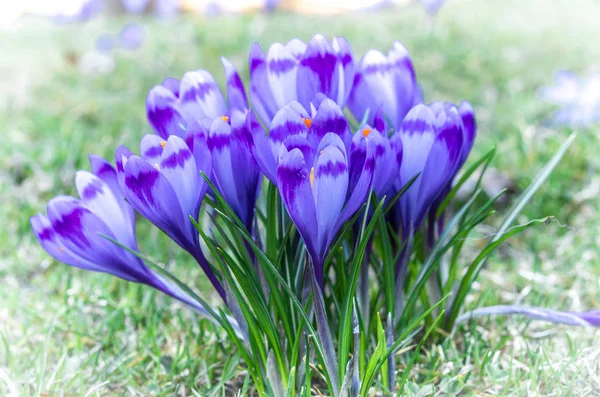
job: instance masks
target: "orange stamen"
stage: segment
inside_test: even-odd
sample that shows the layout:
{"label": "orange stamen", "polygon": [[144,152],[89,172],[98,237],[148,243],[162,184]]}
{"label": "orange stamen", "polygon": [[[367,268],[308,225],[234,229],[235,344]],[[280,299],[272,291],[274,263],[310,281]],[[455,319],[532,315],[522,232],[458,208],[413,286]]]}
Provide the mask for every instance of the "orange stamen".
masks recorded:
{"label": "orange stamen", "polygon": [[226,122],[230,121],[229,120],[229,117],[227,116],[221,116],[221,119]]}
{"label": "orange stamen", "polygon": [[167,142],[163,140],[163,141],[160,142],[161,148],[164,149],[166,145]]}
{"label": "orange stamen", "polygon": [[368,137],[368,136],[372,130],[368,128],[363,129],[363,135],[365,138]]}
{"label": "orange stamen", "polygon": [[311,183],[311,188],[315,187],[314,186],[314,167],[312,167],[309,175],[310,185]]}
{"label": "orange stamen", "polygon": [[312,120],[307,118],[302,118],[303,122],[305,123],[306,127],[310,129],[310,128],[312,124]]}

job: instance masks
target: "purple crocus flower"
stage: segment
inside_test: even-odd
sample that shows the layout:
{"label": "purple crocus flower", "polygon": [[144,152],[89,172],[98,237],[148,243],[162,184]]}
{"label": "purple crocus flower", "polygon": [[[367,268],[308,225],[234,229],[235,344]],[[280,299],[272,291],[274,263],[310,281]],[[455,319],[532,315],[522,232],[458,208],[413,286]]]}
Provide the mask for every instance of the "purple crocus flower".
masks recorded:
{"label": "purple crocus flower", "polygon": [[158,134],[165,139],[171,135],[184,136],[191,123],[206,128],[208,145],[212,153],[213,162],[212,169],[212,178],[227,202],[250,231],[252,224],[255,204],[260,183],[260,171],[250,148],[250,135],[246,125],[247,101],[243,84],[239,75],[233,65],[222,57],[227,83],[227,104],[212,75],[204,70],[186,73],[180,82],[174,79],[166,79],[163,84],[152,89],[147,98],[147,110],[148,120]]}
{"label": "purple crocus flower", "polygon": [[403,156],[396,188],[398,190],[414,177],[419,175],[415,181],[401,197],[398,204],[403,233],[406,237],[421,226],[425,215],[430,207],[452,180],[463,157],[463,125],[457,108],[453,106],[424,105],[420,104],[414,107],[406,116],[399,131],[395,133],[401,139],[403,150]]}
{"label": "purple crocus flower", "polygon": [[277,179],[276,172],[279,153],[282,143],[292,137],[298,137],[288,141],[288,144],[300,144],[304,142],[312,147],[317,147],[319,143],[327,133],[333,133],[339,136],[344,143],[347,152],[350,147],[351,134],[347,121],[341,108],[332,100],[328,98],[320,98],[321,102],[316,102],[316,106],[312,103],[310,113],[298,102],[293,100],[281,108],[275,115],[270,125],[268,137],[251,111],[249,115],[248,127],[252,133],[253,141],[252,150],[255,158],[261,169],[270,181],[277,185]]}
{"label": "purple crocus flower", "polygon": [[391,129],[398,130],[409,110],[417,103],[421,102],[420,88],[418,86],[412,61],[408,52],[402,44],[396,41],[387,56],[376,50],[369,50],[357,65],[352,91],[347,105],[357,120],[362,120],[368,111],[367,123],[374,126],[382,131],[387,131]]}
{"label": "purple crocus flower", "polygon": [[253,105],[260,119],[267,124],[271,122],[277,111],[292,100],[296,100],[306,109],[310,109],[310,104],[319,93],[334,100],[339,106],[343,108],[349,96],[354,76],[354,64],[352,50],[347,41],[341,37],[335,37],[330,43],[324,36],[317,34],[307,44],[295,38],[285,45],[277,43],[271,45],[266,56],[258,43],[254,43],[250,51],[249,62],[251,86],[250,94]]}
{"label": "purple crocus flower", "polygon": [[122,146],[117,149],[116,158],[118,179],[125,198],[137,211],[163,231],[196,259],[219,294],[225,301],[225,291],[202,253],[198,233],[190,218],[197,220],[201,203],[208,186],[199,172],[211,173],[211,154],[207,147],[205,131],[198,124],[197,128],[190,128],[186,141],[175,135],[170,136],[166,141],[156,135],[145,135],[141,142],[140,149],[141,156],[135,156],[129,150]]}
{"label": "purple crocus flower", "polygon": [[[315,275],[321,286],[323,281],[323,266],[329,247],[341,227],[364,203],[370,191],[374,167],[374,151],[371,145],[367,145],[367,151],[361,155],[350,156],[356,164],[350,164],[343,141],[335,133],[328,133],[323,138],[316,149],[304,138],[296,136],[291,137],[282,145],[277,170],[277,182],[283,201],[290,216],[303,238],[315,269]],[[304,140],[304,145],[298,145],[298,140]]]}
{"label": "purple crocus flower", "polygon": [[68,196],[59,196],[50,200],[47,207],[47,215],[37,214],[30,219],[33,231],[44,250],[57,260],[72,266],[92,271],[107,273],[129,281],[146,284],[193,307],[201,313],[207,315],[206,309],[192,299],[177,286],[154,272],[138,257],[104,237],[112,238],[131,250],[138,251],[135,235],[135,222],[133,209],[124,199],[118,183],[115,169],[105,160],[96,156],[89,156],[93,173],[81,170],[76,173],[75,183],[81,200]]}
{"label": "purple crocus flower", "polygon": [[214,119],[225,116],[229,117],[230,112],[234,110],[244,111],[248,108],[244,87],[240,77],[233,65],[223,57],[222,60],[227,81],[227,87],[228,105],[226,102],[217,84],[211,74],[204,70],[199,70],[185,73],[181,81],[173,78],[166,78],[162,84],[154,87],[149,93],[146,100],[147,117],[150,124],[158,135],[165,139],[170,135],[185,137],[186,125],[193,120],[201,121],[204,126],[208,128]]}

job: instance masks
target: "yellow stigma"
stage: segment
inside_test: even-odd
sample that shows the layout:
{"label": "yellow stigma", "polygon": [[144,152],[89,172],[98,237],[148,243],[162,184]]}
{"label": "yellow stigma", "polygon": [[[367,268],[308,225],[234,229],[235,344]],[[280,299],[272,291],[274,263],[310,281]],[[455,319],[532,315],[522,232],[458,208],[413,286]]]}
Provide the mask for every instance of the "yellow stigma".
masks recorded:
{"label": "yellow stigma", "polygon": [[229,120],[229,117],[224,115],[225,116],[221,116],[221,119],[226,122],[230,121]]}
{"label": "yellow stigma", "polygon": [[310,128],[312,124],[312,120],[307,118],[302,118],[303,122],[305,123],[306,127],[310,129]]}
{"label": "yellow stigma", "polygon": [[314,167],[312,167],[310,173],[309,178],[311,186],[312,189],[314,186]]}
{"label": "yellow stigma", "polygon": [[364,128],[362,132],[363,132],[363,136],[366,138],[370,134],[372,130],[368,128]]}
{"label": "yellow stigma", "polygon": [[166,145],[167,142],[163,140],[163,141],[160,142],[161,148],[164,149]]}

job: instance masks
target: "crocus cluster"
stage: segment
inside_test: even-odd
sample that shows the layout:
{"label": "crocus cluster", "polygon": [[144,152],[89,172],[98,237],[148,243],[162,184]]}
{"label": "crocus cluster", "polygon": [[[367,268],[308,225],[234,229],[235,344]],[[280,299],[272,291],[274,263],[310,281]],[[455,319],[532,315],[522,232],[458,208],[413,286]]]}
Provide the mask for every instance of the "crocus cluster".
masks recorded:
{"label": "crocus cluster", "polygon": [[[241,76],[231,62],[222,58],[226,83],[226,97],[207,70],[188,71],[180,79],[168,78],[150,90],[146,102],[147,119],[154,133],[141,137],[138,154],[120,146],[116,151],[115,166],[98,157],[92,157],[92,173],[79,171],[75,180],[80,199],[60,196],[49,201],[46,215],[35,215],[30,223],[42,247],[57,260],[76,267],[108,273],[129,281],[147,284],[206,313],[204,309],[173,284],[153,271],[137,256],[134,211],[163,231],[196,261],[225,303],[232,309],[236,304],[227,292],[232,287],[204,251],[198,231],[205,196],[213,196],[206,179],[213,184],[251,236],[261,242],[257,211],[262,183],[275,185],[289,218],[296,225],[321,288],[327,278],[325,262],[335,238],[374,193],[380,200],[391,197],[411,183],[395,205],[391,222],[398,239],[406,241],[427,225],[437,224],[437,208],[449,192],[455,178],[471,152],[477,129],[473,108],[469,103],[424,103],[410,55],[400,43],[394,43],[387,56],[373,49],[357,60],[350,45],[344,38],[316,35],[307,43],[295,39],[285,44],[273,43],[265,53],[257,43],[249,51],[249,102]],[[406,271],[401,262],[396,270],[400,274]]]}

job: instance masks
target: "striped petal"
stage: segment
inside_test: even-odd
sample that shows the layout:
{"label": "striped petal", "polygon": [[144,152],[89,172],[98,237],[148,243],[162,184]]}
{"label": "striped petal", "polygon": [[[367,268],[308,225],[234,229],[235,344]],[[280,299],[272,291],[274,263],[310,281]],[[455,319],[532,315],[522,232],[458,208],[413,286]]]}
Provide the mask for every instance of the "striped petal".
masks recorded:
{"label": "striped petal", "polygon": [[344,37],[335,37],[332,43],[332,47],[338,58],[338,65],[341,69],[340,80],[339,82],[337,96],[335,96],[336,103],[342,106],[346,103],[351,91],[353,82],[354,81],[355,71],[354,59],[352,49],[350,45]]}
{"label": "striped petal", "polygon": [[270,126],[269,136],[270,140],[274,142],[277,147],[290,136],[295,135],[299,135],[306,136],[308,132],[307,124],[297,111],[288,106],[285,106],[276,113]]}
{"label": "striped petal", "polygon": [[400,199],[400,205],[403,222],[407,228],[410,223],[415,224],[419,223],[417,218],[423,206],[430,206],[422,201],[419,196],[420,187],[424,180],[422,173],[431,149],[435,141],[436,136],[434,126],[435,120],[435,116],[433,112],[429,107],[422,105],[418,105],[410,111],[403,123],[401,131],[399,132],[404,152],[398,180],[397,190],[401,189],[405,184],[418,174],[420,174],[418,178],[410,187]]}
{"label": "striped petal", "polygon": [[203,194],[200,190],[200,179],[201,177],[197,168],[195,159],[184,140],[175,136],[170,136],[166,143],[160,161],[160,172],[168,181],[172,187],[182,208],[184,217],[192,216],[196,220]]}
{"label": "striped petal", "polygon": [[163,152],[163,148],[167,141],[161,137],[154,134],[145,134],[140,143],[140,157],[144,160],[148,162],[153,165],[159,165],[161,156]]}
{"label": "striped petal", "polygon": [[396,92],[397,106],[396,118],[391,120],[398,129],[405,116],[415,104],[422,102],[422,93],[416,82],[416,77],[413,64],[408,51],[402,44],[396,41],[388,54],[388,60],[393,72]]}
{"label": "striped petal", "polygon": [[136,156],[131,156],[125,165],[125,171],[123,177],[124,192],[127,199],[136,210],[151,222],[161,229],[181,246],[187,248],[194,246],[198,236],[190,235],[189,219],[185,218],[175,191],[167,179],[152,165]]}
{"label": "striped petal", "polygon": [[[52,226],[48,217],[38,214],[30,218],[30,224],[35,235],[43,249],[54,258],[59,261],[75,267],[81,268],[86,270],[102,272],[106,271],[102,266],[90,261],[75,253],[66,247],[61,238]],[[131,281],[131,276],[121,273],[121,277]]]}
{"label": "striped petal", "polygon": [[465,163],[467,158],[469,155],[473,146],[476,135],[477,130],[477,126],[475,118],[474,110],[471,104],[466,101],[462,101],[458,108],[458,109],[462,122],[464,130],[464,137],[462,153],[460,163],[461,165]]}
{"label": "striped petal", "polygon": [[[336,227],[338,229],[353,216],[360,207],[365,203],[368,196],[370,194],[374,170],[375,154],[375,150],[371,141],[366,139],[366,152],[364,156],[364,161],[362,161],[362,167],[354,168],[350,170],[354,175],[352,183],[352,187],[347,195],[348,197],[346,204],[337,220]],[[351,153],[350,158],[357,157]]]}
{"label": "striped petal", "polygon": [[302,152],[304,160],[308,167],[314,165],[315,153],[315,149],[313,145],[304,137],[300,135],[293,135],[288,138],[283,144],[286,150],[289,151],[296,149],[300,150]]}
{"label": "striped petal", "polygon": [[162,86],[155,86],[149,93],[146,100],[146,106],[147,118],[150,124],[157,134],[165,139],[170,135],[184,136],[185,132],[183,128],[186,123],[177,98],[172,91]]}
{"label": "striped petal", "polygon": [[359,120],[363,120],[366,113],[370,112],[366,123],[373,124],[375,111],[381,106],[386,116],[394,120],[396,119],[396,111],[397,105],[394,91],[395,89],[394,83],[388,60],[381,52],[374,50],[369,50],[360,61],[354,83],[354,87],[348,105],[355,117]]}
{"label": "striped petal", "polygon": [[286,48],[290,51],[295,58],[299,60],[305,52],[307,47],[306,43],[298,39],[292,39],[286,44]]}
{"label": "striped petal", "polygon": [[117,201],[120,207],[121,214],[126,218],[125,220],[133,232],[135,221],[135,217],[133,208],[126,201],[120,187],[117,173],[114,167],[106,160],[98,156],[90,155],[89,158],[93,174],[95,175],[108,185]]}
{"label": "striped petal", "polygon": [[379,106],[379,107],[375,112],[373,116],[373,126],[376,130],[380,131],[386,135],[388,134],[389,129],[386,125],[385,115],[384,115],[382,106]]}
{"label": "striped petal", "polygon": [[236,69],[230,61],[223,57],[221,59],[224,68],[227,85],[227,97],[229,110],[234,109],[242,111],[248,108],[248,104],[243,83]]}
{"label": "striped petal", "polygon": [[398,174],[400,163],[396,150],[392,146],[389,140],[385,138],[376,130],[372,129],[368,126],[364,126],[362,130],[353,135],[355,140],[370,140],[375,150],[373,179],[372,183],[372,187],[377,196],[381,199],[389,191]]}
{"label": "striped petal", "polygon": [[343,69],[338,61],[338,57],[331,45],[324,36],[317,34],[311,39],[301,60],[298,69],[298,79],[297,86],[298,100],[305,108],[309,108],[310,103],[318,93],[322,93],[331,98],[337,99],[338,88],[340,84],[340,78]]}
{"label": "striped petal", "polygon": [[208,143],[212,154],[213,162],[213,174],[216,185],[227,202],[241,220],[241,215],[243,211],[239,201],[236,176],[241,170],[233,169],[232,164],[233,155],[232,150],[233,143],[232,130],[231,126],[220,118],[216,118],[211,125]]}
{"label": "striped petal", "polygon": [[264,123],[269,124],[279,108],[275,103],[269,84],[265,57],[264,53],[259,44],[255,42],[250,49],[249,58],[250,80],[250,97],[254,109],[259,117]]}
{"label": "striped petal", "polygon": [[334,227],[335,223],[341,212],[346,198],[346,194],[348,186],[348,165],[345,156],[338,147],[332,145],[324,148],[318,155],[314,169],[314,182],[313,186],[315,203],[317,215],[319,256],[324,260],[328,247],[328,242],[332,240],[338,230]]}
{"label": "striped petal", "polygon": [[310,136],[309,140],[317,145],[327,133],[333,133],[339,136],[342,140],[347,148],[349,148],[351,140],[351,135],[346,118],[341,108],[332,99],[326,98],[319,106],[315,117],[312,123],[309,136]]}
{"label": "striped petal", "polygon": [[299,114],[302,118],[306,119],[310,119],[314,118],[314,114],[309,115],[307,111],[299,102],[295,100],[290,100],[285,106],[290,108]]}
{"label": "striped petal", "polygon": [[137,280],[141,275],[142,263],[137,258],[104,237],[105,236],[118,240],[103,220],[86,207],[78,200],[72,197],[64,196],[58,196],[49,201],[47,208],[48,218],[53,229],[56,233],[53,240],[61,243],[65,250],[74,256],[81,258],[88,263],[93,263],[100,265],[94,270],[107,272],[128,280]]}
{"label": "striped petal", "polygon": [[[441,131],[437,136],[430,150],[420,178],[421,182],[418,197],[420,203],[417,215],[413,220],[415,227],[419,227],[421,221],[429,207],[433,202],[442,192],[446,186],[450,183],[461,155],[462,143],[463,136],[459,129],[452,129],[448,128]],[[415,203],[414,208],[418,207]]]}
{"label": "striped petal", "polygon": [[248,230],[252,230],[252,224],[254,217],[255,204],[257,199],[260,185],[261,172],[251,152],[251,138],[245,122],[246,117],[246,113],[234,111],[231,116],[232,136],[233,140],[231,145],[232,161],[231,167],[235,172],[237,199],[240,210],[238,215]]}
{"label": "striped petal", "polygon": [[129,210],[123,214],[122,208],[119,201],[123,201],[120,196],[118,199],[108,185],[101,179],[89,172],[85,171],[77,171],[75,179],[75,184],[83,205],[102,219],[103,219],[118,241],[132,248],[136,248],[135,233],[131,219],[129,217]]}
{"label": "striped petal", "polygon": [[278,43],[274,43],[269,49],[266,59],[267,79],[276,107],[280,108],[291,100],[296,99],[296,78],[298,61],[289,49]]}
{"label": "striped petal", "polygon": [[319,153],[327,147],[330,146],[334,146],[340,150],[344,157],[344,159],[347,159],[347,154],[345,146],[342,140],[337,134],[333,133],[327,133],[319,143],[316,152]]}
{"label": "striped petal", "polygon": [[317,241],[317,231],[315,227],[317,220],[315,203],[310,181],[310,172],[307,167],[303,157],[302,152],[298,149],[294,149],[288,152],[284,147],[279,160],[277,170],[277,180],[282,199],[290,216],[301,235],[307,247],[309,253],[314,261],[318,260]]}
{"label": "striped petal", "polygon": [[276,154],[279,148],[269,138],[255,116],[253,111],[249,111],[247,117],[246,123],[252,137],[251,148],[255,160],[262,171],[269,180],[276,185],[277,184],[276,175]]}
{"label": "striped petal", "polygon": [[208,118],[213,119],[225,115],[227,112],[226,104],[222,94],[211,74],[204,70],[199,70],[185,73],[182,79],[180,87],[180,97],[182,113],[186,120]]}
{"label": "striped petal", "polygon": [[[186,138],[186,144],[193,154],[196,164],[197,170],[205,174],[210,177],[212,174],[212,155],[208,147],[208,142],[207,142],[209,131],[199,121],[192,121],[188,126]],[[202,177],[200,180],[205,186],[199,190],[205,191],[207,187],[206,183]]]}

